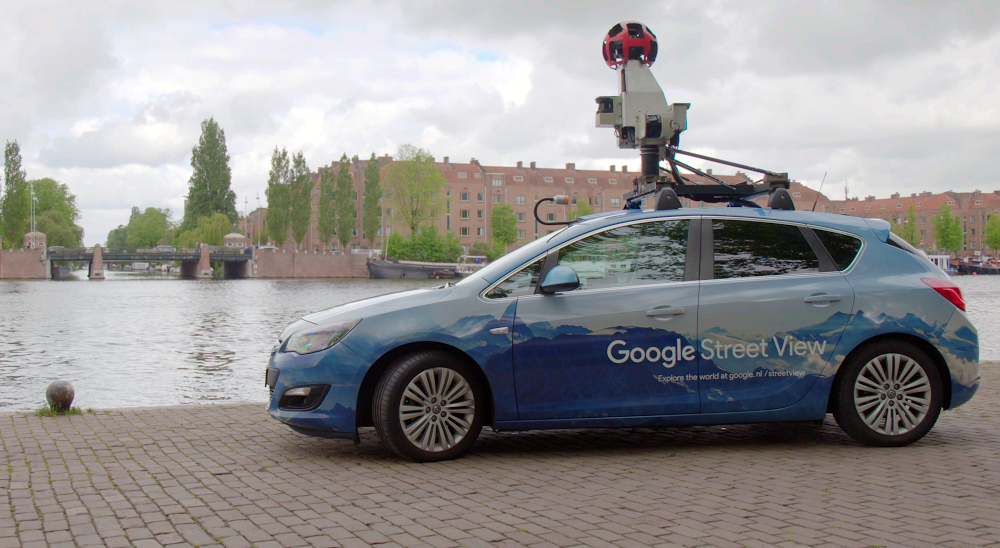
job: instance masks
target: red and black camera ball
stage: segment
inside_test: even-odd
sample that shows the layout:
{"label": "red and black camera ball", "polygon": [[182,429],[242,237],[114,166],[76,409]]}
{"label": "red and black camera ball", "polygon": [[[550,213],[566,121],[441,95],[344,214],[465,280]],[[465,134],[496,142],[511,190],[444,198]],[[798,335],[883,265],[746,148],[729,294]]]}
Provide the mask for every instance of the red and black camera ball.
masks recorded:
{"label": "red and black camera ball", "polygon": [[658,48],[656,36],[643,24],[635,21],[620,23],[611,28],[604,39],[602,50],[605,61],[609,67],[616,69],[631,60],[637,60],[647,66],[651,66],[656,59]]}

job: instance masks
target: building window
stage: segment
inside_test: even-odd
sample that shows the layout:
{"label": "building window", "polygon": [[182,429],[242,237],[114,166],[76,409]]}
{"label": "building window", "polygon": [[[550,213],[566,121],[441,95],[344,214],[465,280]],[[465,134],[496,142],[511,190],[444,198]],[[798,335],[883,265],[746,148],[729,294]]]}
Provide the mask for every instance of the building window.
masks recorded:
{"label": "building window", "polygon": [[460,211],[460,218],[463,219],[468,219],[469,217],[469,210],[465,209],[461,210]]}
{"label": "building window", "polygon": [[801,197],[801,193],[799,192],[794,192],[792,193],[793,197]]}
{"label": "building window", "polygon": [[971,229],[971,236],[975,236],[976,232],[975,229]]}
{"label": "building window", "polygon": [[484,198],[484,194],[482,193],[478,193],[477,196],[477,201],[479,202],[483,202]]}
{"label": "building window", "polygon": [[543,177],[543,181],[547,183],[551,183],[553,182],[553,178],[551,177],[545,176],[547,177]]}
{"label": "building window", "polygon": [[524,205],[526,201],[525,196],[521,195],[517,195],[519,196],[516,196],[516,204],[519,205]]}
{"label": "building window", "polygon": [[593,198],[594,202],[594,205],[599,206],[601,205],[601,198],[599,197],[595,197]]}
{"label": "building window", "polygon": [[518,175],[516,175],[512,177],[515,182],[522,182],[523,180],[523,176]]}
{"label": "building window", "polygon": [[474,178],[480,178],[482,177],[481,173],[474,173]]}
{"label": "building window", "polygon": [[353,228],[352,231],[352,236],[358,236],[358,232],[357,228]]}
{"label": "building window", "polygon": [[463,179],[467,178],[467,172],[458,172],[458,178],[463,178]]}
{"label": "building window", "polygon": [[480,227],[478,228],[477,229],[477,235],[479,236],[483,236],[484,232],[484,228]]}
{"label": "building window", "polygon": [[567,184],[574,184],[574,178],[572,177],[565,177],[564,179]]}
{"label": "building window", "polygon": [[523,212],[518,212],[517,215],[517,221],[520,222],[524,222],[525,220],[525,213]]}
{"label": "building window", "polygon": [[842,213],[846,212],[846,208],[841,208],[840,207],[839,212]]}
{"label": "building window", "polygon": [[503,183],[502,179],[493,179],[492,181],[492,185],[496,187],[499,187],[503,185]]}
{"label": "building window", "polygon": [[971,250],[976,248],[976,244],[977,243],[973,242],[970,245]]}
{"label": "building window", "polygon": [[595,178],[589,178],[588,177],[587,182],[591,184],[595,184],[597,183],[597,179]]}
{"label": "building window", "polygon": [[865,210],[870,210],[870,206],[865,206]]}
{"label": "building window", "polygon": [[886,205],[882,205],[881,204],[880,209],[886,209]]}
{"label": "building window", "polygon": [[469,201],[469,193],[467,192],[462,192],[460,195],[460,200],[465,202]]}
{"label": "building window", "polygon": [[975,203],[975,205],[982,205],[983,203],[983,201],[981,200],[976,200]]}
{"label": "building window", "polygon": [[950,200],[946,202],[948,206],[949,205],[955,205],[955,202]]}
{"label": "building window", "polygon": [[484,217],[484,210],[480,209],[481,210],[477,210],[477,218],[479,219],[483,219]]}
{"label": "building window", "polygon": [[520,240],[525,238],[525,230],[518,230],[517,233],[517,239],[519,239]]}
{"label": "building window", "polygon": [[547,216],[547,220],[550,221],[554,221],[555,219],[555,214],[553,213],[548,213]]}
{"label": "building window", "polygon": [[612,185],[616,185],[617,183],[617,179],[615,178],[610,178],[609,180],[608,178],[608,183]]}
{"label": "building window", "polygon": [[902,204],[897,204],[897,209],[901,209],[902,208]]}
{"label": "building window", "polygon": [[577,197],[573,196],[572,198],[571,196],[571,205],[577,205],[577,201],[578,201]]}
{"label": "building window", "polygon": [[392,216],[392,212],[391,208],[386,208],[385,212],[385,216],[387,217],[391,217]]}
{"label": "building window", "polygon": [[494,194],[493,197],[493,204],[502,204],[503,202],[503,196],[500,194]]}
{"label": "building window", "polygon": [[618,198],[612,198],[611,197],[610,202],[611,207],[618,207],[620,202],[620,199]]}
{"label": "building window", "polygon": [[920,235],[922,239],[923,238],[925,234],[925,232],[922,228],[920,231]]}
{"label": "building window", "polygon": [[358,194],[355,190],[355,192],[353,192],[352,199],[353,202],[357,202],[358,200]]}
{"label": "building window", "polygon": [[469,228],[467,227],[460,227],[459,231],[461,236],[468,236],[469,234]]}
{"label": "building window", "polygon": [[920,217],[920,224],[924,224],[925,223],[925,219],[924,217]]}
{"label": "building window", "polygon": [[376,233],[376,235],[381,236],[382,234],[382,227],[378,227]]}
{"label": "building window", "polygon": [[856,211],[857,208],[855,207],[851,207],[850,210],[850,211],[854,212],[852,211]]}

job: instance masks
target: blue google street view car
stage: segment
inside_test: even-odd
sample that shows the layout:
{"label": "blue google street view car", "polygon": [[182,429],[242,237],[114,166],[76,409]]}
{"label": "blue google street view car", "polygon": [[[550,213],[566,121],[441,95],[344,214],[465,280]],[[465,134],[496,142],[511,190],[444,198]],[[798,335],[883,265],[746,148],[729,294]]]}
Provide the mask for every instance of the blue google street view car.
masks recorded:
{"label": "blue google street view car", "polygon": [[886,221],[818,213],[760,208],[691,208],[658,210],[633,209],[589,216],[507,255],[456,284],[374,297],[306,316],[285,328],[271,357],[266,378],[272,393],[269,414],[299,432],[329,438],[355,438],[360,427],[374,426],[382,440],[398,454],[421,462],[455,458],[469,449],[484,426],[505,430],[625,427],[817,420],[832,412],[844,432],[867,445],[902,446],[918,440],[931,429],[941,411],[967,403],[979,386],[977,333],[967,317],[961,290],[920,252],[890,232]]}

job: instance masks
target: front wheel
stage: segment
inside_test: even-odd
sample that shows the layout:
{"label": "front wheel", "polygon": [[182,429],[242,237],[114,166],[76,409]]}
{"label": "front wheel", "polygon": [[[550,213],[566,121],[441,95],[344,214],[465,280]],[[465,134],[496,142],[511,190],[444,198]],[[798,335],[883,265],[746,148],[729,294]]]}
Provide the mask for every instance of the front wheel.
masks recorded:
{"label": "front wheel", "polygon": [[867,445],[878,446],[901,446],[910,444],[922,438],[935,424],[943,405],[943,386],[938,371],[929,356],[914,345],[900,341],[886,341],[874,344],[853,357],[846,363],[837,384],[834,414],[839,425],[849,436]]}
{"label": "front wheel", "polygon": [[438,351],[422,351],[400,358],[387,370],[375,390],[373,402],[373,423],[380,437],[386,445],[399,455],[420,462],[427,462],[453,459],[466,452],[475,441],[481,430],[485,408],[485,398],[477,377],[470,367],[446,353]]}

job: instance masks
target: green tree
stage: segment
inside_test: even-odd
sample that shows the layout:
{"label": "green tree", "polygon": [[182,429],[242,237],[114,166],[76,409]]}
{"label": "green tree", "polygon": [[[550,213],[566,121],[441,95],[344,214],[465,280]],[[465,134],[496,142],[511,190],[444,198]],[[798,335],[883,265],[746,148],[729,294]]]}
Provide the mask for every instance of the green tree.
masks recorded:
{"label": "green tree", "polygon": [[418,233],[411,233],[407,238],[398,233],[391,234],[387,239],[387,255],[402,260],[411,260],[433,262],[455,262],[462,252],[462,248],[458,237],[450,232],[440,236],[435,227],[422,228]]}
{"label": "green tree", "polygon": [[265,216],[269,238],[275,242],[277,246],[281,247],[287,238],[290,221],[290,201],[291,195],[290,190],[291,170],[288,152],[283,148],[279,151],[277,146],[272,153],[271,166],[266,193],[268,206]]}
{"label": "green tree", "polygon": [[185,208],[184,217],[181,227],[182,232],[191,229],[201,217],[209,217],[218,212],[227,216],[231,222],[236,222],[235,193],[231,188],[231,172],[224,131],[212,117],[202,122],[199,143],[192,150],[191,164],[193,172],[189,180],[188,202]]}
{"label": "green tree", "polygon": [[3,245],[8,248],[22,247],[24,236],[30,229],[30,214],[31,200],[30,193],[26,180],[26,173],[22,166],[22,161],[19,145],[16,140],[5,145],[4,184],[3,194],[0,198],[0,235]]}
{"label": "green tree", "polygon": [[142,213],[131,217],[126,229],[126,240],[129,248],[151,248],[157,245],[169,230],[171,213],[169,209],[161,209],[149,207]]}
{"label": "green tree", "polygon": [[349,251],[349,244],[353,236],[352,232],[356,225],[356,210],[353,200],[354,189],[349,170],[350,162],[345,152],[340,160],[336,181],[336,186],[334,200],[336,215],[336,233],[340,244],[345,252]]}
{"label": "green tree", "polygon": [[40,215],[36,213],[36,221],[39,231],[46,235],[47,245],[53,246],[78,247],[82,246],[83,229],[79,226],[72,222],[57,210],[50,210],[44,212]]}
{"label": "green tree", "polygon": [[994,250],[994,256],[997,256],[997,250],[1000,250],[1000,216],[994,214],[989,216],[988,222],[984,232],[984,243]]}
{"label": "green tree", "polygon": [[952,217],[949,205],[943,204],[939,211],[932,219],[932,225],[936,243],[938,247],[948,251],[956,253],[962,248],[963,242],[963,235],[960,217]]}
{"label": "green tree", "polygon": [[914,206],[910,205],[906,216],[903,222],[898,222],[894,216],[891,220],[891,231],[899,236],[912,245],[917,246],[919,243],[919,230],[916,223],[916,215]]}
{"label": "green tree", "polygon": [[433,158],[428,151],[406,144],[399,146],[396,160],[386,170],[385,180],[387,193],[391,198],[395,214],[400,217],[403,223],[412,233],[416,233],[418,228],[432,223],[437,216],[440,206],[440,197],[446,181],[434,163]]}
{"label": "green tree", "polygon": [[515,213],[510,205],[505,204],[492,207],[490,220],[491,226],[491,238],[495,247],[502,253],[505,253],[508,247],[516,241],[517,229],[517,219]]}
{"label": "green tree", "polygon": [[336,228],[335,191],[334,183],[335,185],[336,174],[331,168],[323,171],[321,175],[320,190],[318,205],[318,213],[317,226],[318,236],[325,246],[331,244]]}
{"label": "green tree", "polygon": [[373,151],[371,157],[364,171],[364,181],[365,187],[363,195],[363,235],[370,243],[374,241],[374,237],[378,234],[382,212],[382,191],[380,181],[380,172],[378,160]]}
{"label": "green tree", "polygon": [[567,213],[568,220],[574,220],[580,217],[593,213],[591,206],[587,203],[580,201],[578,201],[577,205]]}
{"label": "green tree", "polygon": [[220,246],[224,245],[224,236],[232,231],[232,226],[228,216],[222,213],[215,213],[210,216],[199,218],[194,229],[179,234],[178,246],[193,248],[197,243]]}
{"label": "green tree", "polygon": [[111,230],[108,235],[106,243],[106,247],[109,249],[120,249],[128,247],[127,240],[127,229],[125,225],[120,225],[116,228]]}
{"label": "green tree", "polygon": [[301,248],[308,230],[311,220],[312,209],[311,205],[312,183],[308,166],[301,151],[292,157],[290,195],[290,223],[292,230],[292,234],[297,246]]}

